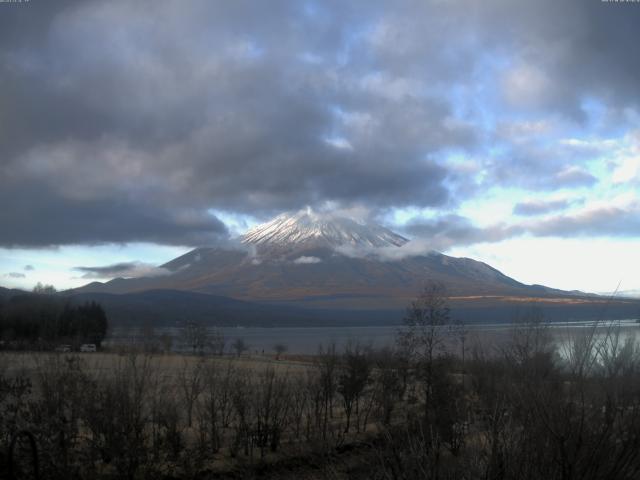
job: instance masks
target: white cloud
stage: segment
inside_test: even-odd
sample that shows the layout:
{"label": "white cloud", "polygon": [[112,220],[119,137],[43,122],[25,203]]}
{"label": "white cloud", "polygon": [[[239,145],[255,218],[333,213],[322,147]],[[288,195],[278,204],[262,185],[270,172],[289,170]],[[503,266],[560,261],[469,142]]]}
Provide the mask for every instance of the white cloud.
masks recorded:
{"label": "white cloud", "polygon": [[337,136],[338,137],[331,137],[325,138],[325,142],[334,147],[340,150],[353,150],[353,147],[349,141],[345,138]]}
{"label": "white cloud", "polygon": [[362,258],[371,256],[384,261],[396,261],[411,257],[426,255],[430,252],[443,249],[443,245],[440,239],[434,238],[426,239],[423,238],[411,240],[400,247],[393,246],[383,247],[373,247],[365,248],[346,245],[336,248],[338,252],[353,258]]}
{"label": "white cloud", "polygon": [[319,263],[322,261],[320,258],[312,256],[302,256],[297,258],[296,258],[293,263],[298,264],[314,264]]}
{"label": "white cloud", "polygon": [[612,174],[612,180],[614,184],[626,183],[634,180],[640,178],[640,156],[635,157],[630,157],[622,159],[618,162],[616,167]]}
{"label": "white cloud", "polygon": [[527,284],[541,284],[560,289],[571,290],[576,289],[589,292],[609,292],[615,289],[619,282],[621,290],[638,288],[637,273],[630,265],[640,265],[640,252],[635,239],[620,239],[602,238],[598,239],[552,238],[537,238],[521,237],[509,239],[498,243],[485,243],[451,249],[447,254],[458,257],[468,257],[485,262],[507,275]]}

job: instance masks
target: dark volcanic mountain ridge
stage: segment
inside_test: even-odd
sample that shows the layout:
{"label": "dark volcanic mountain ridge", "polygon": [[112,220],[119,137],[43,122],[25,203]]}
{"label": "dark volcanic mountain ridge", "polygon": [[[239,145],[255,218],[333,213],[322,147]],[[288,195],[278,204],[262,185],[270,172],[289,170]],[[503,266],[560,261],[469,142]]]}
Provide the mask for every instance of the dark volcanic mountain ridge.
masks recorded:
{"label": "dark volcanic mountain ridge", "polygon": [[409,301],[416,296],[428,281],[442,282],[447,288],[453,306],[470,315],[474,309],[490,311],[519,308],[530,303],[556,311],[571,306],[573,315],[584,317],[589,308],[600,308],[606,299],[573,291],[568,292],[537,285],[526,285],[505,275],[487,264],[467,258],[456,258],[433,251],[418,254],[412,253],[407,239],[379,225],[336,215],[305,210],[294,214],[281,215],[269,222],[255,227],[239,238],[235,247],[208,247],[195,249],[161,266],[167,274],[154,277],[114,279],[105,283],[95,282],[75,290],[75,294],[139,294],[149,291],[179,291],[224,297],[256,304],[292,307],[318,311],[388,312],[395,322]]}

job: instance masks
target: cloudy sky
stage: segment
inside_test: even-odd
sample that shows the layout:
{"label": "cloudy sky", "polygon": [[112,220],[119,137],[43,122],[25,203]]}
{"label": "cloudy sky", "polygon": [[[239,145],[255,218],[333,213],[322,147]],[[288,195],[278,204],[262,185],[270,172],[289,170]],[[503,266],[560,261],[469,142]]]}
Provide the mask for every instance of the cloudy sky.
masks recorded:
{"label": "cloudy sky", "polygon": [[0,5],[0,285],[29,288],[39,280],[63,288],[122,274],[141,275],[195,246],[214,244],[276,214],[305,207],[358,209],[388,226],[445,253],[483,260],[522,282],[593,291],[640,289],[640,55],[640,3],[541,0],[291,1],[212,1],[208,0],[66,1],[34,0]]}

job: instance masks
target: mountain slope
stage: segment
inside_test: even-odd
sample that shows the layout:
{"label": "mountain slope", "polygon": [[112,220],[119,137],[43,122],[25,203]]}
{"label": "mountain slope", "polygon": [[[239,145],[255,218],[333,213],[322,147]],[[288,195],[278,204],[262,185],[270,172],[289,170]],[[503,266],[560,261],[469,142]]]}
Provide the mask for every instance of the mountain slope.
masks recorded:
{"label": "mountain slope", "polygon": [[574,294],[536,286],[527,286],[505,275],[488,265],[471,259],[450,257],[433,251],[426,254],[407,256],[398,255],[408,240],[379,225],[328,214],[318,214],[308,210],[279,216],[270,222],[255,227],[240,238],[237,248],[198,248],[163,265],[172,274],[153,278],[115,279],[103,284],[91,284],[78,290],[85,292],[128,293],[159,289],[188,291],[229,297],[246,301],[302,305],[308,308],[373,309],[400,309],[418,293],[427,281],[434,280],[445,284],[453,297],[503,296],[542,297]]}
{"label": "mountain slope", "polygon": [[434,280],[446,284],[454,316],[465,321],[497,322],[512,320],[532,305],[536,305],[548,320],[632,318],[640,312],[640,301],[628,299],[609,300],[603,297],[552,289],[541,285],[524,285],[484,263],[466,258],[455,258],[435,252],[409,255],[407,239],[381,226],[329,214],[318,214],[309,210],[277,217],[270,222],[256,227],[240,237],[234,247],[197,248],[161,266],[171,274],[156,277],[117,279],[104,283],[94,282],[67,294],[78,299],[94,299],[103,303],[117,323],[149,321],[168,324],[188,318],[221,325],[321,325],[392,324],[400,321],[405,307],[421,290],[426,282]]}

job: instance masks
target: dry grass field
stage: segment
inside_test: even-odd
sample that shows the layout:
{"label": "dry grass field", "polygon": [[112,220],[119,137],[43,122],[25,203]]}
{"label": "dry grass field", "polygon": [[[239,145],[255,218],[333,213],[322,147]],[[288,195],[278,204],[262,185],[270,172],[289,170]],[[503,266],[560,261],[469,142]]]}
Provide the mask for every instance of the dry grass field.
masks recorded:
{"label": "dry grass field", "polygon": [[295,356],[283,356],[277,361],[273,355],[239,355],[210,356],[171,354],[147,354],[135,352],[127,352],[65,353],[17,351],[0,351],[0,371],[7,375],[25,374],[32,377],[44,365],[54,363],[67,359],[81,362],[88,373],[94,375],[103,374],[115,371],[135,359],[139,361],[143,358],[152,372],[161,373],[166,377],[178,377],[180,373],[186,366],[191,367],[203,361],[221,368],[230,363],[236,367],[245,370],[260,372],[270,368],[296,375],[306,372],[313,363],[313,357]]}
{"label": "dry grass field", "polygon": [[548,326],[532,323],[509,333],[497,346],[470,342],[465,360],[450,355],[451,333],[428,324],[418,325],[400,338],[396,349],[377,350],[353,344],[342,351],[330,348],[312,356],[262,355],[218,356],[111,352],[85,353],[0,352],[0,477],[33,478],[37,469],[40,478],[154,479],[257,478],[292,479],[330,479],[499,478],[636,479],[640,471],[640,347],[624,329],[584,330],[561,344],[553,340]]}
{"label": "dry grass field", "polygon": [[[335,461],[318,454],[356,444],[374,429],[374,398],[371,391],[367,395],[366,410],[349,416],[350,427],[345,430],[345,412],[338,397],[338,355],[333,351],[324,358],[296,356],[208,356],[171,354],[105,353],[0,352],[0,373],[8,389],[0,399],[0,405],[15,416],[3,419],[10,432],[29,431],[37,437],[41,466],[53,477],[74,472],[84,475],[111,475],[137,478],[141,470],[145,476],[189,477],[199,471],[209,471],[232,478],[242,472],[242,479],[255,471],[273,471],[277,478],[296,478],[314,464],[306,478],[315,478],[313,470],[332,468]],[[359,454],[349,447],[341,452],[340,461],[358,465]],[[58,465],[61,447],[70,464]],[[61,436],[69,440],[66,446],[50,440]],[[28,466],[30,455],[26,453],[18,460]],[[23,389],[14,388],[18,379]]]}

